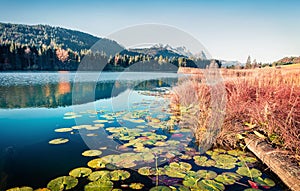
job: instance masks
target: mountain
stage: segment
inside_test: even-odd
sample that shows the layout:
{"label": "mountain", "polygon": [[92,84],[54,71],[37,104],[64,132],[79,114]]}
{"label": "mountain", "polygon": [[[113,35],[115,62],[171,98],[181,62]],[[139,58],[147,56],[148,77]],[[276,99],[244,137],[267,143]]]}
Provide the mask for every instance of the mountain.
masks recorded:
{"label": "mountain", "polygon": [[[59,46],[65,49],[69,48],[74,51],[80,51],[84,49],[89,49],[97,42],[101,39],[101,43],[97,43],[98,45],[98,51],[104,51],[106,49],[103,47],[109,47],[118,51],[123,50],[123,48],[117,42],[107,39],[96,37],[92,35],[86,33],[59,27],[55,27],[47,25],[28,25],[20,24],[0,23],[0,44],[7,42],[13,42],[18,44],[22,44],[30,46],[39,46],[43,45],[50,46]],[[109,50],[108,53],[109,54],[114,51]],[[99,45],[102,44],[102,46]]]}
{"label": "mountain", "polygon": [[148,55],[152,57],[157,57],[161,56],[166,57],[180,57],[185,56],[180,54],[179,54],[172,49],[169,45],[163,46],[165,45],[158,44],[160,45],[155,45],[149,48],[140,48],[130,49],[127,51],[138,53],[144,55]]}
{"label": "mountain", "polygon": [[148,48],[139,48],[129,49],[130,52],[134,52],[139,54],[150,55],[148,56],[158,57],[161,55],[164,57],[184,57],[189,58],[193,57],[194,58],[198,58],[206,60],[207,58],[204,52],[202,50],[200,53],[196,54],[192,54],[185,46],[177,47],[173,47],[168,44],[165,45],[161,44],[156,44]]}
{"label": "mountain", "polygon": [[300,57],[285,57],[275,62],[274,63],[274,64],[279,65],[283,65],[296,64],[300,63]]}

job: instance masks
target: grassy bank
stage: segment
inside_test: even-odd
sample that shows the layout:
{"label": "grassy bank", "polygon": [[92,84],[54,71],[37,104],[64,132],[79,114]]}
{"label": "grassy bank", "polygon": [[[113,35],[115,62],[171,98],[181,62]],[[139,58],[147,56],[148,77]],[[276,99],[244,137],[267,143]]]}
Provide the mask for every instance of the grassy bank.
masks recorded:
{"label": "grassy bank", "polygon": [[[290,154],[297,159],[300,153],[300,68],[294,67],[282,68],[267,68],[247,70],[232,70],[222,69],[214,72],[219,73],[218,79],[213,83],[210,83],[209,76],[205,75],[205,70],[191,70],[190,72],[195,74],[190,79],[180,82],[178,86],[173,88],[171,106],[180,119],[179,123],[193,129],[198,141],[202,144],[203,142],[224,146],[237,147],[243,144],[243,138],[252,135],[266,140],[275,147],[279,148]],[[220,93],[226,98],[225,100],[215,95]],[[219,106],[224,104],[224,108]],[[215,134],[216,138],[212,138]]]}

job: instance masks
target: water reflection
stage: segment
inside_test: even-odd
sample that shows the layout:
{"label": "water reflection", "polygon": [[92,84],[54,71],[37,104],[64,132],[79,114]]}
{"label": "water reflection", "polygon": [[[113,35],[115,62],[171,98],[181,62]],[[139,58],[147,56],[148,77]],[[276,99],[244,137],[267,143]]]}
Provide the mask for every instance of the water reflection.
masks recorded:
{"label": "water reflection", "polygon": [[[18,84],[0,85],[0,92],[2,92],[0,95],[0,108],[30,108],[37,107],[54,108],[63,106],[63,107],[72,105],[72,93],[73,87],[80,88],[75,90],[76,94],[76,98],[81,101],[76,104],[82,104],[102,99],[107,99],[118,95],[128,89],[141,90],[145,90],[149,91],[158,87],[164,87],[171,86],[175,84],[177,80],[174,78],[168,78],[153,80],[145,80],[147,81],[140,80],[140,82],[134,81],[118,80],[100,81],[96,83],[94,82],[82,82],[80,86],[74,86],[73,82],[70,79],[70,75],[60,75],[58,82],[51,82],[39,84]],[[90,100],[87,98],[91,93],[95,94],[95,100]]]}

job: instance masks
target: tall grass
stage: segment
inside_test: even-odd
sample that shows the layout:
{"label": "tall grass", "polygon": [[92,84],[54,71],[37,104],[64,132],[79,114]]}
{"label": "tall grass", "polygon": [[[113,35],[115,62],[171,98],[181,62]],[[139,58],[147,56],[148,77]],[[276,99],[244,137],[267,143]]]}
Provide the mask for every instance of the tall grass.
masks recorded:
{"label": "tall grass", "polygon": [[[211,144],[229,146],[233,147],[237,146],[237,142],[236,135],[244,133],[251,134],[254,130],[265,135],[269,141],[297,154],[300,152],[300,73],[298,69],[292,70],[266,68],[240,71],[242,70],[229,70],[223,69],[220,71],[223,75],[223,86],[210,85],[209,80],[204,80],[204,75],[199,75],[181,83],[176,87],[173,88],[173,93],[171,101],[173,108],[177,109],[190,107],[190,111],[181,112],[180,123],[183,124],[189,122],[189,127],[194,131],[196,138],[200,144],[207,143],[214,142]],[[216,94],[221,93],[216,89],[225,87],[226,94],[221,94],[226,96],[226,101],[220,99],[216,99]],[[216,139],[209,139],[209,133],[212,129],[217,135]],[[222,121],[223,123],[218,123],[212,128],[212,121]],[[215,119],[222,114],[225,114],[224,119]],[[213,108],[223,104],[227,107]]]}

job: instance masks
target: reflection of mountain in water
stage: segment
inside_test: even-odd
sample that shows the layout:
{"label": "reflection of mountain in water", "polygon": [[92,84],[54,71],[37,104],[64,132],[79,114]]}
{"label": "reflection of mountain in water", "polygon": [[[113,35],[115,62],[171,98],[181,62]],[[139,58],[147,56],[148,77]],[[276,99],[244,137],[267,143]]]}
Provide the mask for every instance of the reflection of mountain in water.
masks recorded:
{"label": "reflection of mountain in water", "polygon": [[[6,86],[0,86],[0,92],[2,92],[0,95],[0,108],[19,108],[40,107],[53,108],[61,106],[68,106],[72,105],[72,90],[73,84],[68,81],[61,81],[57,83],[34,84],[28,85],[21,84]],[[170,85],[174,85],[174,79],[165,79],[161,80],[153,80],[141,81],[140,83],[136,81],[112,81],[98,82],[97,84],[93,82],[82,82],[80,85],[80,91],[76,90],[76,98],[81,101],[75,104],[82,104],[102,99],[107,99],[118,95],[123,92],[127,89],[150,90],[156,87],[166,87]],[[94,100],[87,99],[91,93],[94,94]]]}

